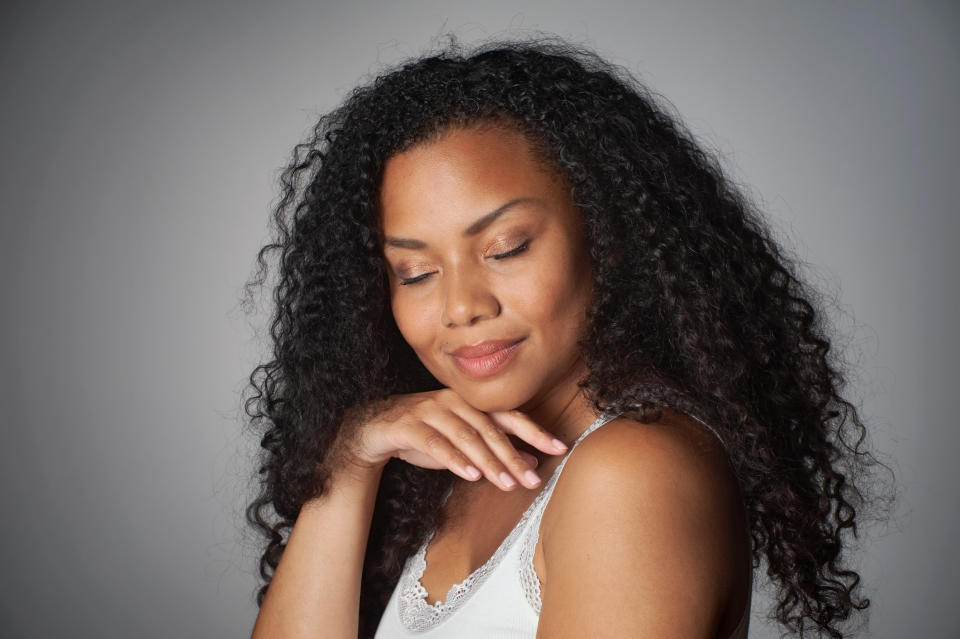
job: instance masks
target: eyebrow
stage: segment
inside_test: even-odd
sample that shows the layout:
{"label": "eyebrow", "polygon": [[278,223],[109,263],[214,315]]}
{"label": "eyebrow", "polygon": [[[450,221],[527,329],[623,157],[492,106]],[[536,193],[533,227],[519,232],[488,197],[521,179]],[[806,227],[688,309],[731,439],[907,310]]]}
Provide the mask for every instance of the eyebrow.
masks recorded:
{"label": "eyebrow", "polygon": [[[463,237],[468,237],[476,235],[481,232],[489,226],[502,215],[517,205],[526,203],[539,202],[537,198],[521,197],[509,201],[499,207],[491,212],[482,216],[469,225],[462,233]],[[385,244],[396,248],[413,249],[422,249],[427,247],[426,243],[420,240],[407,238],[399,238],[388,236],[385,239]]]}

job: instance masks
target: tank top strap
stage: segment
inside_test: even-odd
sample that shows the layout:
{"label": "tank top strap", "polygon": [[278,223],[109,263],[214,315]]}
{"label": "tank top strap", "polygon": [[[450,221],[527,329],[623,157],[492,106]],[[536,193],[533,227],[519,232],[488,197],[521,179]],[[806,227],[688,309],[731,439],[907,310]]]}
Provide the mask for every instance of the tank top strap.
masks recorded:
{"label": "tank top strap", "polygon": [[620,411],[608,409],[575,440],[531,506],[528,518],[520,540],[519,571],[519,576],[526,600],[538,616],[541,609],[541,596],[540,581],[533,566],[533,558],[539,534],[540,523],[557,481],[571,453],[588,435],[619,416]]}

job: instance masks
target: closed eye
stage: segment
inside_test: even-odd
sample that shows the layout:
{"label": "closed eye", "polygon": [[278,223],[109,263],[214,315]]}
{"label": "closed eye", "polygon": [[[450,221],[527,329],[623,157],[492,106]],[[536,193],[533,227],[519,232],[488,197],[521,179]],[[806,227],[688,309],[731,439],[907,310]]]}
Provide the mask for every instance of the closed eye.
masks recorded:
{"label": "closed eye", "polygon": [[[507,259],[522,253],[529,248],[529,241],[526,241],[514,248],[504,252],[492,255],[490,257],[497,260]],[[434,272],[427,272],[416,276],[405,278],[400,278],[399,284],[403,285],[412,285],[427,279]]]}
{"label": "closed eye", "polygon": [[400,278],[400,285],[408,285],[417,283],[424,280],[432,274],[431,272],[427,272],[413,277],[407,278]]}
{"label": "closed eye", "polygon": [[521,244],[515,248],[505,252],[497,254],[492,255],[491,257],[498,260],[508,258],[514,256],[523,252],[527,249],[529,245],[529,241],[526,241]]}

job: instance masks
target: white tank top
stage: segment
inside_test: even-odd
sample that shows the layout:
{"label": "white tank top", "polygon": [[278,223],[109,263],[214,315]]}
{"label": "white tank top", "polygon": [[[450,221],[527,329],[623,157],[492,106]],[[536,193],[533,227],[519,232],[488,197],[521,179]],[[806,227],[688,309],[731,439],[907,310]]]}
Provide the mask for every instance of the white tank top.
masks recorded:
{"label": "white tank top", "polygon": [[[416,553],[408,559],[384,612],[374,639],[532,639],[536,637],[541,604],[539,580],[533,566],[534,549],[539,536],[539,524],[556,482],[570,454],[587,435],[617,417],[616,413],[606,412],[581,434],[519,521],[488,561],[472,573],[462,582],[452,586],[443,600],[431,605],[425,601],[428,593],[419,582],[426,568],[425,555],[433,531]],[[737,627],[727,639],[746,639],[749,621],[750,598]]]}

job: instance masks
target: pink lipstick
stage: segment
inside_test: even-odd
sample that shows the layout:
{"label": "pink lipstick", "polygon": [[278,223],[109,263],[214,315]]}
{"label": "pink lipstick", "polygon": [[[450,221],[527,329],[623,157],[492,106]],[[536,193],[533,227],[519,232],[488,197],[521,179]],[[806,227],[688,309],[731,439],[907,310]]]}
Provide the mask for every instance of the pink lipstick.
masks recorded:
{"label": "pink lipstick", "polygon": [[449,353],[459,369],[468,376],[479,378],[491,376],[505,367],[513,357],[523,340],[522,338],[511,340],[490,340],[481,342],[475,345],[463,346]]}

